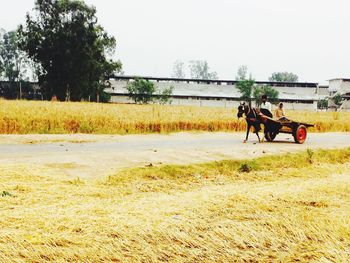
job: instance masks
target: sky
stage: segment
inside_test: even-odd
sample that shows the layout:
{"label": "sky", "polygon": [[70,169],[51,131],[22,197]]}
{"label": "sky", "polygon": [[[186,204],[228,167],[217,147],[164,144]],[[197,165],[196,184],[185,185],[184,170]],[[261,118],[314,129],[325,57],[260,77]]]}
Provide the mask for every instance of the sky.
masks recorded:
{"label": "sky", "polygon": [[[247,65],[255,80],[267,80],[271,73],[278,71],[286,71],[296,73],[300,81],[326,83],[328,79],[340,77],[350,77],[350,0],[178,0],[85,0],[85,2],[96,7],[99,22],[109,34],[114,36],[117,40],[116,58],[122,61],[125,75],[133,75],[163,77],[171,77],[175,60],[182,60],[187,66],[190,60],[207,60],[212,71],[216,71],[221,79],[234,79],[239,65]],[[12,30],[25,21],[25,14],[34,7],[34,0],[0,0],[0,28]]]}

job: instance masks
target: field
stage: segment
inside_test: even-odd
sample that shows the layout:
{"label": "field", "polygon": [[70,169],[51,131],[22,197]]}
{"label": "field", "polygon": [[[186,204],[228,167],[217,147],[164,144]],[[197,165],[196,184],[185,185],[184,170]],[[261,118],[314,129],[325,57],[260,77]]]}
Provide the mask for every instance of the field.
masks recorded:
{"label": "field", "polygon": [[154,167],[126,169],[105,178],[85,180],[54,176],[47,167],[29,165],[0,165],[0,262],[42,262],[46,261],[65,262],[95,262],[100,261],[115,262],[231,262],[238,260],[249,262],[311,262],[348,262],[350,258],[350,148],[341,150],[319,150],[239,161],[231,160],[184,166],[170,165]]}
{"label": "field", "polygon": [[[262,262],[350,262],[350,147],[350,125],[350,113],[308,112],[289,111],[289,118],[316,124],[307,141],[304,145],[296,145],[289,135],[282,135],[273,143],[258,143],[254,137],[246,144],[242,143],[244,133],[224,133],[244,131],[245,120],[238,121],[235,109],[131,105],[16,101],[0,101],[0,238],[0,262]],[[206,133],[174,133],[182,131],[210,131]]]}
{"label": "field", "polygon": [[[182,131],[244,131],[245,123],[242,119],[238,122],[235,109],[208,108],[202,107],[179,107],[152,105],[118,105],[106,104],[72,103],[17,101],[10,101],[0,100],[0,134],[63,134],[76,133],[99,134],[127,134],[150,133],[166,133]],[[350,132],[350,113],[312,112],[288,111],[287,114],[291,119],[303,122],[309,122],[315,124],[315,128],[309,130],[316,132]]]}

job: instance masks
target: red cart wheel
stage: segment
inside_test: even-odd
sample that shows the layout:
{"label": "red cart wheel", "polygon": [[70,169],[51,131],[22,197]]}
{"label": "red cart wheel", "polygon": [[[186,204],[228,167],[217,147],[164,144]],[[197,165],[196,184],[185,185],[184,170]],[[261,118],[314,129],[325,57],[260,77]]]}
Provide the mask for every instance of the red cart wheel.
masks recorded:
{"label": "red cart wheel", "polygon": [[294,134],[294,138],[296,143],[301,144],[303,144],[305,141],[307,137],[307,128],[303,125],[299,125],[301,126],[298,126]]}

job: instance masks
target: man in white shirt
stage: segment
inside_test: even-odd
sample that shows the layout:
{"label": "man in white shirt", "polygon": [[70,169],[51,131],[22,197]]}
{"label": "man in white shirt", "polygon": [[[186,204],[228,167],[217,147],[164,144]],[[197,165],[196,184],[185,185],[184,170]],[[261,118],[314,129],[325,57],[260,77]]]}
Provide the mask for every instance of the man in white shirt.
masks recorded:
{"label": "man in white shirt", "polygon": [[260,106],[260,112],[265,115],[271,118],[273,117],[272,112],[272,107],[271,103],[267,101],[267,96],[265,95],[264,94],[261,98],[262,102]]}

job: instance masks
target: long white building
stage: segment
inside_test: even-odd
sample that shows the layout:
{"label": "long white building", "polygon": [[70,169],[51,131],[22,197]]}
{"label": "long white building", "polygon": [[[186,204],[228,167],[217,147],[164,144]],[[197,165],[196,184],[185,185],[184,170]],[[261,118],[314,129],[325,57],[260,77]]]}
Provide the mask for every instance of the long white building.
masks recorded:
{"label": "long white building", "polygon": [[[235,86],[237,82],[233,80],[211,80],[189,79],[162,78],[144,77],[138,77],[140,78],[154,82],[157,90],[161,91],[169,87],[173,87],[173,94],[171,100],[171,105],[192,105],[201,106],[224,107],[238,107],[241,94]],[[328,92],[326,88],[319,87],[317,83],[300,83],[278,82],[271,82],[257,81],[256,85],[261,86],[268,85],[275,89],[279,92],[279,100],[284,103],[286,109],[300,109],[317,110],[317,102],[321,99],[327,98]],[[133,103],[128,96],[127,86],[130,82],[134,81],[136,77],[124,76],[119,76],[111,79],[112,88],[107,91],[112,95],[111,102],[118,103]]]}

